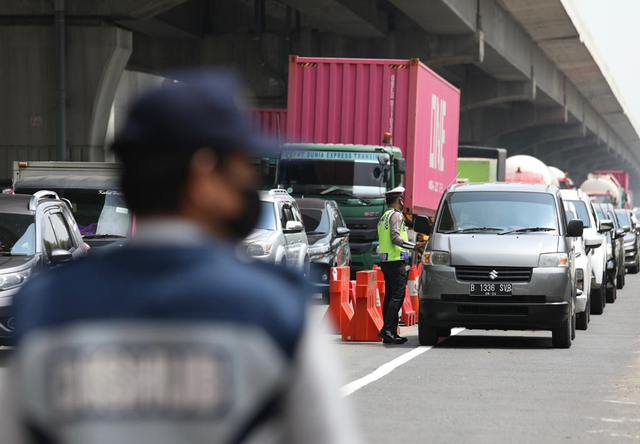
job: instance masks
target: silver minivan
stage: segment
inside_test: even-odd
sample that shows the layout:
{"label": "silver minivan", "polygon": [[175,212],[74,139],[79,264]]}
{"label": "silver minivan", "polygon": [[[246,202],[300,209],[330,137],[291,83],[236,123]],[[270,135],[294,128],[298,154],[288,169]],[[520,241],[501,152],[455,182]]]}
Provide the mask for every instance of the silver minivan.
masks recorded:
{"label": "silver minivan", "polygon": [[444,194],[436,216],[435,223],[423,259],[423,270],[420,280],[419,340],[422,345],[435,345],[440,337],[450,336],[452,326],[476,329],[529,330],[548,330],[552,332],[553,346],[560,348],[569,348],[575,333],[575,303],[576,293],[575,258],[571,238],[582,236],[583,222],[578,219],[567,222],[559,188],[537,184],[500,183],[452,185]]}

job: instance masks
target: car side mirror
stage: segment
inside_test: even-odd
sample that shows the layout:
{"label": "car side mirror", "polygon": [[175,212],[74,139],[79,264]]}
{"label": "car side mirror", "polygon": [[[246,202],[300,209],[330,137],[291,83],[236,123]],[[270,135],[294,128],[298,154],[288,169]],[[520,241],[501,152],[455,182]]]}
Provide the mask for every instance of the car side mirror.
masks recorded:
{"label": "car side mirror", "polygon": [[67,250],[61,249],[53,249],[51,253],[51,264],[62,264],[71,261],[73,256],[71,252]]}
{"label": "car side mirror", "polygon": [[613,222],[609,219],[604,219],[599,222],[599,227],[598,232],[603,233],[608,232],[613,230]]}
{"label": "car side mirror", "polygon": [[625,233],[624,229],[619,228],[615,233],[615,237],[618,239],[623,238],[626,233]]}
{"label": "car side mirror", "polygon": [[433,229],[430,218],[426,216],[414,215],[413,218],[413,230],[419,234],[430,235]]}
{"label": "car side mirror", "polygon": [[288,221],[284,230],[285,233],[298,233],[303,231],[304,229],[302,222],[296,221]]}
{"label": "car side mirror", "polygon": [[349,235],[350,233],[350,229],[345,227],[338,227],[337,230],[337,236],[340,237],[345,237]]}
{"label": "car side mirror", "polygon": [[631,227],[627,225],[623,226],[622,228],[625,233],[629,233],[631,231]]}
{"label": "car side mirror", "polygon": [[585,237],[584,242],[586,247],[591,248],[597,248],[601,246],[603,242],[603,240],[601,236],[596,236],[598,237],[592,236],[594,237],[590,236],[589,237]]}
{"label": "car side mirror", "polygon": [[583,234],[584,228],[583,221],[579,219],[573,219],[568,223],[567,228],[567,236],[572,237],[581,237]]}

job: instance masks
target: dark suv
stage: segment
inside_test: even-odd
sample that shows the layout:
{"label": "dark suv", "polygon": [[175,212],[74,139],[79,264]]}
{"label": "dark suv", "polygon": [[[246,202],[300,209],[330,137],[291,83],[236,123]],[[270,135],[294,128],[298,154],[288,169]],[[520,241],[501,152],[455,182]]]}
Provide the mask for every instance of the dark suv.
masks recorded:
{"label": "dark suv", "polygon": [[12,336],[13,326],[10,310],[13,296],[29,278],[44,268],[50,268],[87,254],[89,248],[82,240],[80,232],[67,203],[59,198],[56,193],[49,191],[40,191],[32,195],[20,195],[0,194],[0,345],[10,345]]}
{"label": "dark suv", "polygon": [[311,263],[311,276],[312,282],[319,290],[327,303],[329,298],[330,267],[350,265],[351,259],[349,244],[349,231],[336,202],[331,200],[313,199],[296,199],[300,210],[305,227],[309,244],[309,252]]}

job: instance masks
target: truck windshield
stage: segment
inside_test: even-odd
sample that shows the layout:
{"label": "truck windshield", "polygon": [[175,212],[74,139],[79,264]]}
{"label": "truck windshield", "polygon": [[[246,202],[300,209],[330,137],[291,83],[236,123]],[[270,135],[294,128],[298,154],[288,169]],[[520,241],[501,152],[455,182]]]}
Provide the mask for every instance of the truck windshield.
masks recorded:
{"label": "truck windshield", "polygon": [[584,228],[590,228],[590,222],[589,213],[586,205],[584,201],[578,200],[568,200],[567,202],[573,203],[575,207],[578,214],[578,219],[582,220]]}
{"label": "truck windshield", "polygon": [[5,213],[0,215],[0,255],[35,255],[35,221],[34,216],[30,215],[13,214]]}
{"label": "truck windshield", "polygon": [[333,187],[332,195],[338,195],[342,192],[350,193],[359,197],[380,197],[386,189],[386,182],[380,164],[376,161],[326,160],[313,160],[291,159],[282,161],[280,168],[279,183],[287,187],[292,187],[295,194],[319,194]]}
{"label": "truck windshield", "polygon": [[439,232],[462,232],[472,233],[476,228],[478,232],[490,234],[519,230],[526,233],[551,233],[557,230],[558,225],[556,216],[555,201],[552,195],[544,193],[496,192],[455,192],[447,195],[443,203],[438,228]]}
{"label": "truck windshield", "polygon": [[[108,190],[59,188],[53,190],[62,198],[68,199],[71,203],[74,217],[82,236],[87,238],[96,237],[131,237],[132,215],[125,202],[124,197],[120,191]],[[39,190],[33,189],[17,189],[15,193],[32,194]]]}

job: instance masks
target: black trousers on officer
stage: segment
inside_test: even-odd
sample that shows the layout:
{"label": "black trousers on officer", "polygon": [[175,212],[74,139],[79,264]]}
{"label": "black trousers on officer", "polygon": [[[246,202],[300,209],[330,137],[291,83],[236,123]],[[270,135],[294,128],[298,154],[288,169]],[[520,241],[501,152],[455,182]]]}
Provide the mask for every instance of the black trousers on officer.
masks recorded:
{"label": "black trousers on officer", "polygon": [[405,293],[408,277],[405,260],[400,261],[382,262],[380,264],[384,277],[385,283],[385,298],[383,306],[383,311],[384,325],[383,330],[388,330],[393,334],[397,334],[399,312],[401,308],[405,297]]}

